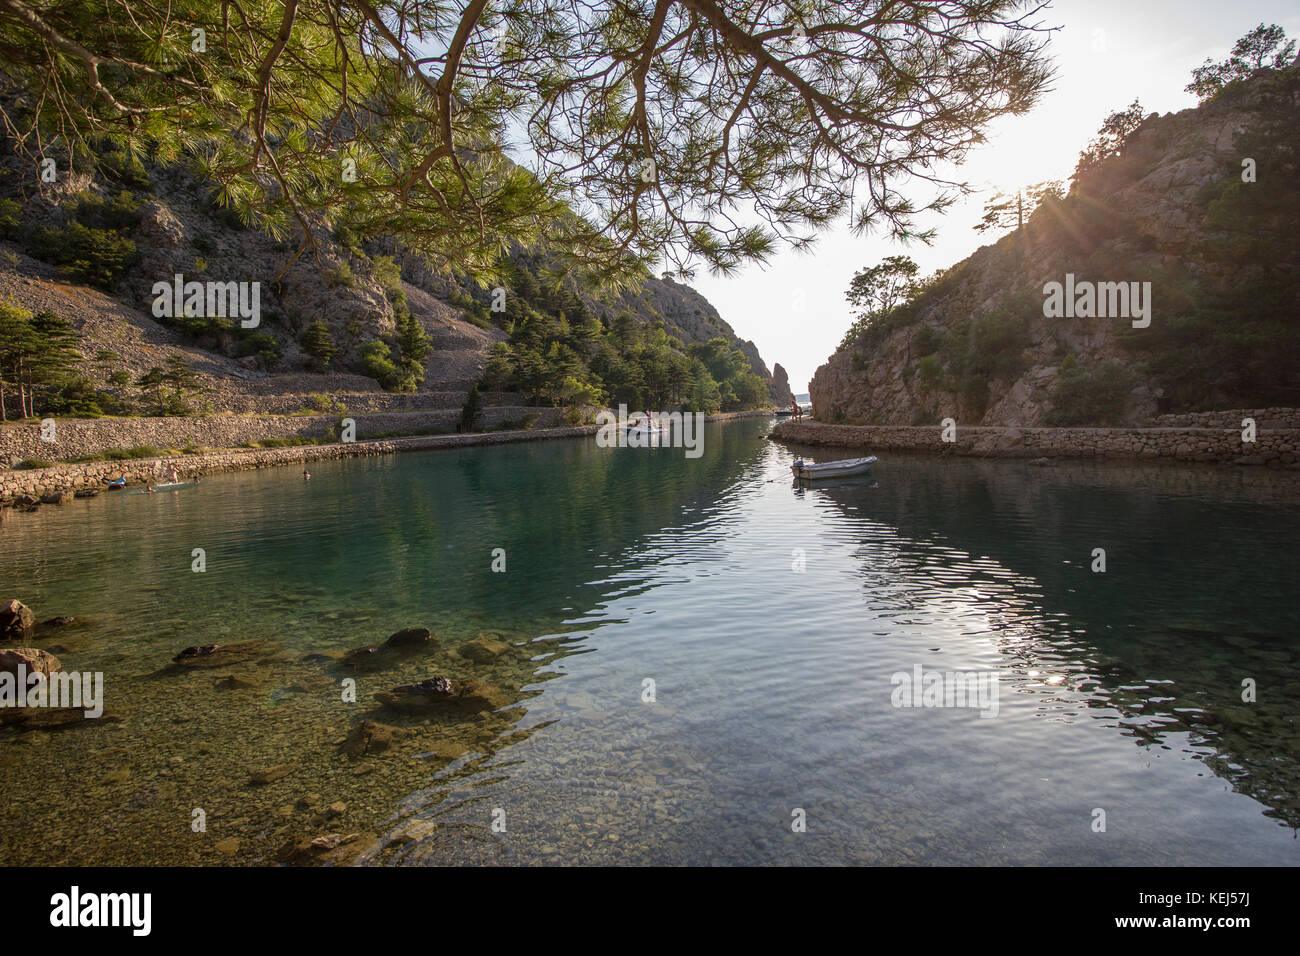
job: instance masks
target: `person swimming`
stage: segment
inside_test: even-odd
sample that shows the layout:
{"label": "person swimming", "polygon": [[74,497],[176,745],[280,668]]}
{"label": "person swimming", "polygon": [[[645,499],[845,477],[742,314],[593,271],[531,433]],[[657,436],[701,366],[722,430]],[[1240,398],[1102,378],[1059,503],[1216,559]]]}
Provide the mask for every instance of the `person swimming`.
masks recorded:
{"label": "person swimming", "polygon": [[311,476],[309,472],[304,468],[303,475],[304,480],[310,480]]}

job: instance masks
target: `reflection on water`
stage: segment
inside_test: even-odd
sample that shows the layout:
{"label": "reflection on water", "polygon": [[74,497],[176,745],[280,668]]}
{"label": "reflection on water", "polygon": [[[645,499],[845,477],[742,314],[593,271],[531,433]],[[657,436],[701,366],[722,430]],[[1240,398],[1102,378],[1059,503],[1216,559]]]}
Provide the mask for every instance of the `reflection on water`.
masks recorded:
{"label": "reflection on water", "polygon": [[[798,450],[766,442],[764,420],[709,426],[699,460],[674,449],[601,449],[591,440],[464,449],[317,465],[308,483],[292,469],[216,476],[181,492],[100,498],[1,519],[0,598],[19,596],[43,617],[76,615],[78,623],[40,638],[72,670],[104,670],[110,718],[64,729],[0,729],[0,858],[3,862],[724,863],[1295,863],[1300,684],[1293,568],[1300,517],[1295,476],[1200,469],[948,461],[887,455],[871,478],[793,489],[788,464]],[[919,665],[931,671],[997,671],[1001,707],[992,720],[966,709],[891,707],[891,675]],[[374,694],[437,675],[479,688],[474,701],[406,715],[381,707]],[[439,646],[344,657],[408,625],[431,628]],[[169,662],[186,645],[249,643],[248,651],[195,668]],[[205,549],[206,572],[191,571],[193,548]],[[1106,809],[1107,832],[1093,832],[1094,809]],[[1106,573],[1091,571],[1095,548],[1105,549]],[[1244,679],[1258,687],[1258,702],[1242,703]],[[808,831],[791,832],[800,810]],[[207,832],[192,832],[200,808]]]}

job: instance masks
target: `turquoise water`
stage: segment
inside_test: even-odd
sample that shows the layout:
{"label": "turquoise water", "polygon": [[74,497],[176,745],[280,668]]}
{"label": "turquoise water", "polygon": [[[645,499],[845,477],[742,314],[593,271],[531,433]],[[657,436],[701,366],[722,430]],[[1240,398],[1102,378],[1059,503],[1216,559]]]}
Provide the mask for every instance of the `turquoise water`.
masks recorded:
{"label": "turquoise water", "polygon": [[[592,439],[469,448],[313,465],[310,483],[294,467],[209,477],[196,487],[152,495],[117,494],[0,518],[0,598],[18,596],[43,618],[74,614],[76,625],[41,633],[67,669],[104,672],[108,716],[61,729],[0,729],[0,863],[273,863],[313,836],[357,833],[342,860],[379,864],[469,863],[1288,864],[1299,862],[1300,620],[1294,601],[1300,493],[1295,475],[1259,471],[945,460],[885,454],[873,477],[798,489],[787,478],[795,452],[826,461],[836,453],[766,442],[769,420],[709,425],[699,460],[674,449],[600,449]],[[894,707],[892,675],[916,669],[996,674],[997,716],[962,707]],[[407,717],[377,705],[374,694],[437,674],[491,686],[498,709]],[[442,647],[352,668],[339,656],[411,625],[431,628]],[[212,668],[179,669],[168,662],[186,645],[234,642],[251,649]],[[388,725],[387,750],[357,745],[364,721]],[[1106,549],[1106,573],[1091,571],[1094,548]],[[1245,678],[1256,682],[1258,701],[1241,701]],[[206,571],[192,571],[194,548],[205,550]],[[496,549],[504,549],[505,573],[491,570]]]}

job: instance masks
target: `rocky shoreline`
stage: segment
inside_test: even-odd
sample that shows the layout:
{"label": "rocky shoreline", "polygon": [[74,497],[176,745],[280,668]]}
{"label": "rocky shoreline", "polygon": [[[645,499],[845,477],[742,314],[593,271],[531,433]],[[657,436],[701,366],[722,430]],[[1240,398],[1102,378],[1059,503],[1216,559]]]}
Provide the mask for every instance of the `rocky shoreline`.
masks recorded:
{"label": "rocky shoreline", "polygon": [[[184,480],[200,475],[327,460],[384,455],[400,452],[590,436],[598,431],[596,424],[476,433],[432,435],[330,444],[318,444],[262,449],[237,449],[136,460],[115,460],[53,465],[45,468],[0,471],[0,505],[33,508],[41,504],[58,504],[70,497],[93,497],[103,492],[108,481],[121,477],[132,483],[160,481],[173,466]],[[706,416],[707,422],[770,416],[770,410],[755,410]]]}
{"label": "rocky shoreline", "polygon": [[1081,459],[1154,460],[1263,466],[1300,470],[1300,428],[1258,428],[1255,442],[1243,442],[1241,428],[1174,427],[1154,428],[1080,428],[957,426],[952,441],[944,441],[940,426],[833,425],[815,421],[786,421],[776,424],[771,434],[772,439],[795,444],[875,450],[907,451],[960,456],[1044,459],[1060,458]]}

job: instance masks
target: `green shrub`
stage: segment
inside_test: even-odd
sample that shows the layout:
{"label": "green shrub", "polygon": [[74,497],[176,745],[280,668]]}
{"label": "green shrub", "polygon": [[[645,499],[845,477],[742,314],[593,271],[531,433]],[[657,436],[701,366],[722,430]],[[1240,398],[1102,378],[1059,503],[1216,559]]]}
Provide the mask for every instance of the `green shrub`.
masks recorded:
{"label": "green shrub", "polygon": [[457,427],[457,432],[472,432],[477,429],[481,415],[482,401],[481,395],[477,383],[471,386],[464,404]]}
{"label": "green shrub", "polygon": [[257,332],[241,338],[236,349],[236,355],[240,357],[251,355],[257,357],[264,367],[268,367],[274,364],[280,358],[281,348],[277,339],[272,335],[262,332]]}
{"label": "green shrub", "polygon": [[16,240],[20,238],[22,222],[22,206],[18,201],[11,199],[0,199],[0,239]]}
{"label": "green shrub", "polygon": [[28,249],[36,257],[63,267],[76,278],[102,289],[110,290],[138,257],[135,243],[111,230],[88,227],[77,221],[72,221],[60,228],[48,227],[35,227],[28,234]]}
{"label": "green shrub", "polygon": [[356,279],[349,262],[344,260],[335,268],[327,271],[326,275],[328,283],[333,286],[353,289],[356,284]]}
{"label": "green shrub", "polygon": [[938,351],[942,345],[943,337],[941,332],[931,326],[921,325],[917,329],[912,342],[915,353],[924,356],[930,355]]}
{"label": "green shrub", "polygon": [[99,392],[88,378],[76,377],[64,383],[45,398],[43,405],[45,413],[71,417],[96,418],[106,414],[116,414],[121,410],[111,394]]}
{"label": "green shrub", "polygon": [[391,357],[391,347],[381,340],[370,340],[362,345],[359,353],[364,374],[376,380],[383,388],[391,390],[399,384],[400,372]]}
{"label": "green shrub", "polygon": [[341,401],[330,395],[320,394],[315,394],[310,397],[311,406],[311,410],[326,413],[332,413],[340,415],[345,415],[347,410],[345,404]]}
{"label": "green shrub", "polygon": [[943,366],[937,355],[928,354],[919,361],[917,368],[917,373],[921,384],[924,388],[933,389],[941,383],[944,373]]}
{"label": "green shrub", "polygon": [[309,362],[313,369],[323,370],[328,367],[331,361],[337,356],[338,352],[328,326],[322,320],[316,320],[306,329],[301,342],[303,350],[309,357]]}
{"label": "green shrub", "polygon": [[1130,372],[1116,360],[1108,359],[1090,368],[1081,367],[1073,356],[1068,356],[1061,364],[1058,380],[1051,396],[1049,409],[1045,417],[1046,423],[1051,426],[1108,425],[1118,424],[1121,419],[1131,383]]}
{"label": "green shrub", "polygon": [[149,445],[143,445],[125,449],[113,449],[80,457],[74,460],[79,463],[108,460],[113,461],[133,460],[166,457],[169,455],[169,451]]}

